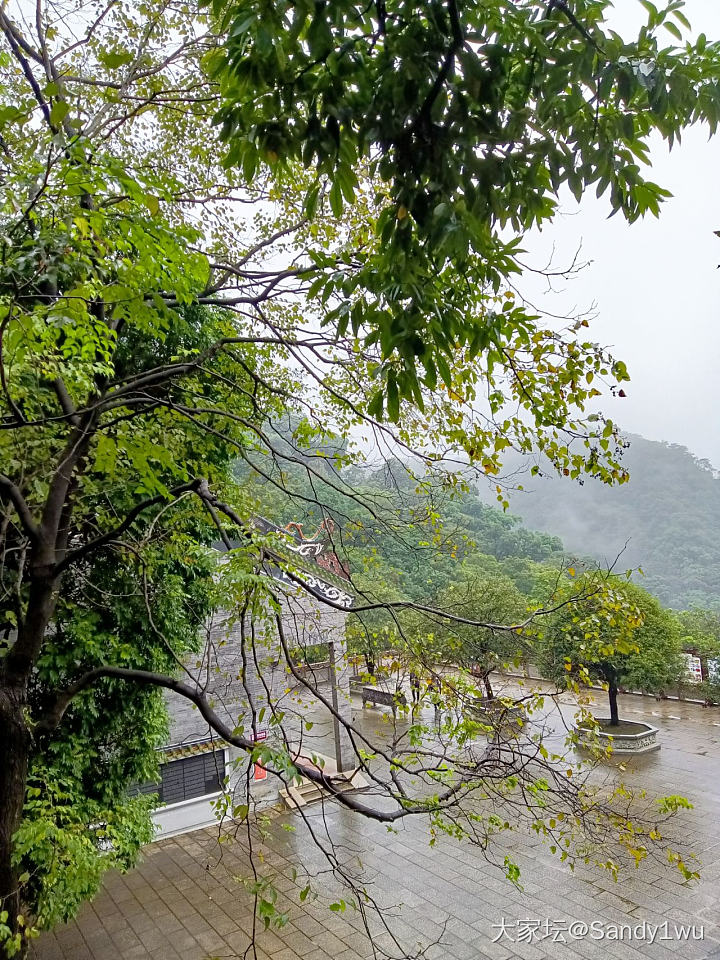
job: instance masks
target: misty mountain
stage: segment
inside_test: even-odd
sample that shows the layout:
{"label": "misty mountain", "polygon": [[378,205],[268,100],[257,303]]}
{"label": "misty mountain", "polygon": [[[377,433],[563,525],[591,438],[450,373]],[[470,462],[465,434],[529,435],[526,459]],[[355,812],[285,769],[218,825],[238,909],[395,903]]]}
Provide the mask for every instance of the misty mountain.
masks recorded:
{"label": "misty mountain", "polygon": [[609,487],[595,480],[586,480],[582,485],[557,475],[521,479],[525,491],[512,494],[509,507],[528,527],[560,537],[568,551],[610,565],[623,549],[616,570],[641,567],[644,574],[634,578],[667,605],[679,609],[694,605],[720,607],[720,476],[707,461],[699,460],[681,445],[651,441],[636,435],[626,435],[630,443],[624,458],[631,480],[621,487]]}

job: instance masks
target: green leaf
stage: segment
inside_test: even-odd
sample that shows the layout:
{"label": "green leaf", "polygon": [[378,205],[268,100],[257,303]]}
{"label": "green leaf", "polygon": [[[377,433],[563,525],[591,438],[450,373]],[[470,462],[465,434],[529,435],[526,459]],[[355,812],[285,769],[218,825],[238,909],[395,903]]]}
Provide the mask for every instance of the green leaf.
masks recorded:
{"label": "green leaf", "polygon": [[453,380],[451,371],[446,359],[445,358],[442,353],[438,352],[435,358],[439,372],[446,387],[449,389],[453,386]]}
{"label": "green leaf", "polygon": [[135,58],[134,52],[128,50],[119,50],[115,51],[109,51],[101,54],[101,62],[110,69],[116,69],[124,65],[132,63]]}
{"label": "green leaf", "polygon": [[333,214],[336,218],[340,218],[343,211],[344,204],[342,188],[340,182],[336,179],[332,184],[329,193],[329,200],[331,209]]}
{"label": "green leaf", "polygon": [[394,371],[390,370],[388,374],[387,385],[387,414],[389,419],[394,422],[398,422],[400,409],[397,383]]}
{"label": "green leaf", "polygon": [[68,103],[63,100],[56,100],[53,104],[50,111],[50,120],[54,125],[59,126],[68,115],[70,108]]}
{"label": "green leaf", "polygon": [[324,60],[331,51],[333,43],[332,33],[327,18],[328,12],[323,4],[318,4],[306,36],[309,51],[312,58],[316,60]]}
{"label": "green leaf", "polygon": [[384,397],[382,391],[376,391],[368,404],[368,414],[373,417],[379,420],[382,420],[383,411]]}
{"label": "green leaf", "polygon": [[313,220],[316,214],[320,193],[320,184],[315,182],[308,190],[305,196],[303,204],[303,209],[305,217],[309,220]]}

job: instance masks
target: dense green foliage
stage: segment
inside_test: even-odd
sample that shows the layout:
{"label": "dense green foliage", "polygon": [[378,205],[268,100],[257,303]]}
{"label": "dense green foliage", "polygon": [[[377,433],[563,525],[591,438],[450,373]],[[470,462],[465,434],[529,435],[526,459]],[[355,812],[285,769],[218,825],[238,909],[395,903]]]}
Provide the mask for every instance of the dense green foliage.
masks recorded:
{"label": "dense green foliage", "polygon": [[[155,528],[131,521],[122,532],[115,518],[131,515],[138,498],[157,497],[165,505],[167,490],[199,469],[220,484],[224,481],[233,446],[191,423],[185,431],[161,412],[146,420],[117,416],[116,409],[92,434],[83,471],[74,489],[74,523],[67,535],[72,549],[81,550],[115,524],[117,534],[96,548],[89,563],[81,559],[60,594],[28,687],[28,708],[38,719],[28,766],[28,790],[23,819],[15,838],[14,860],[37,925],[45,928],[74,916],[82,901],[95,894],[107,869],[130,867],[153,834],[149,815],[153,798],[128,796],[129,784],[157,779],[158,750],[167,740],[167,717],[161,690],[105,678],[78,695],[68,708],[59,729],[44,729],[43,718],[58,692],[92,669],[110,663],[126,668],[174,674],[180,659],[199,647],[200,628],[210,610],[213,587],[210,543],[218,534],[195,503],[183,499],[175,505],[171,524]],[[181,352],[200,350],[216,338],[221,320],[206,309],[192,308],[176,316],[172,329],[139,336],[137,327],[123,324],[116,337],[112,369],[118,379],[141,376]],[[2,434],[6,470],[14,457],[22,462],[29,488],[39,499],[46,495],[46,460],[55,456],[61,441],[52,425],[35,449],[11,445],[12,434]],[[28,416],[31,402],[37,415],[46,408],[53,389],[32,361],[33,341],[28,337],[25,369],[17,372],[15,399]],[[0,656],[12,649],[12,632],[22,620],[27,597],[21,580],[19,604],[8,587],[17,582],[18,568],[6,562],[0,573],[4,594]],[[69,362],[62,367],[76,397],[80,388]],[[168,394],[153,390],[154,401],[161,404]],[[182,403],[181,393],[175,390],[174,402]],[[214,395],[206,384],[205,397]],[[197,380],[191,390],[203,388]]]}
{"label": "dense green foliage", "polygon": [[[430,648],[436,650],[435,659],[463,667],[483,682],[487,698],[493,696],[491,674],[495,669],[525,660],[532,649],[520,632],[482,627],[450,622],[443,625],[432,637]],[[440,600],[444,607],[465,618],[501,625],[522,624],[529,615],[529,599],[520,592],[510,578],[502,576],[474,576],[466,569],[461,571],[461,579],[448,585]]]}
{"label": "dense green foliage", "polygon": [[711,658],[720,657],[720,611],[694,608],[677,614],[686,649],[693,649],[700,656]]}
{"label": "dense green foliage", "polygon": [[[257,474],[248,465],[236,465],[235,475],[243,483],[248,497],[281,525],[299,520],[307,533],[317,529],[324,517],[333,518],[338,528],[337,550],[348,556],[355,580],[364,568],[384,571],[382,579],[402,596],[419,602],[432,603],[455,577],[464,560],[488,574],[495,572],[508,576],[527,594],[532,594],[534,580],[541,575],[542,563],[555,570],[562,566],[565,551],[559,538],[527,529],[516,516],[482,503],[473,491],[418,484],[398,461],[389,461],[382,469],[361,471],[356,468],[338,469],[328,459],[319,475],[309,476],[303,465],[285,465],[271,483],[265,478],[273,476],[272,460],[255,456],[251,462],[260,465]],[[295,448],[295,456],[301,461],[315,445],[304,452]],[[337,450],[339,446],[326,436],[327,449]]]}
{"label": "dense green foliage", "polygon": [[[474,491],[418,490],[398,461],[374,472],[335,468],[329,459],[324,465],[324,481],[310,483],[301,464],[284,471],[282,481],[290,497],[262,479],[270,470],[266,463],[259,474],[239,470],[249,494],[284,523],[298,519],[308,531],[316,530],[323,516],[331,516],[339,526],[337,551],[348,560],[354,587],[368,600],[410,600],[449,609],[472,619],[506,624],[520,622],[536,610],[548,609],[576,595],[599,589],[605,613],[616,591],[629,616],[627,644],[638,644],[641,653],[626,653],[616,665],[610,658],[605,665],[617,675],[619,684],[635,689],[652,690],[685,680],[685,666],[677,656],[678,649],[694,650],[712,660],[720,649],[720,626],[717,613],[696,608],[676,614],[662,608],[649,587],[650,576],[636,585],[616,576],[605,581],[590,559],[575,559],[558,538],[526,528],[518,517],[482,502]],[[483,662],[491,668],[518,658],[535,659],[553,678],[565,678],[564,655],[579,650],[573,630],[593,613],[591,603],[585,610],[572,605],[549,617],[542,615],[520,640],[512,632],[479,630],[459,625],[431,623],[421,619],[377,611],[352,620],[350,628],[351,648],[365,655],[370,673],[381,651],[397,647],[399,625],[415,650],[430,659],[476,666],[480,677]],[[384,513],[390,491],[402,497],[403,512],[392,514],[392,524]],[[346,486],[359,498],[353,507],[334,488]],[[611,612],[601,646],[611,644],[613,623]],[[604,676],[597,664],[588,677],[596,682]],[[325,452],[338,451],[338,444],[325,437]],[[715,695],[704,687],[696,689],[695,696]],[[585,488],[564,484],[571,496]],[[636,634],[634,619],[642,619],[646,626]],[[633,557],[646,568],[643,555]],[[621,629],[614,640],[623,643]],[[377,517],[367,513],[371,504]],[[514,503],[531,501],[531,495]]]}
{"label": "dense green foliage", "polygon": [[682,446],[651,441],[630,434],[623,460],[632,482],[612,489],[591,480],[570,485],[548,468],[544,477],[521,479],[527,491],[511,496],[511,508],[533,529],[546,530],[561,538],[568,550],[610,564],[625,547],[619,562],[621,569],[641,567],[644,576],[638,574],[637,581],[671,608],[680,609],[692,606],[720,608],[720,480],[709,463],[697,459]]}
{"label": "dense green foliage", "polygon": [[[15,846],[19,869],[28,874],[26,890],[39,924],[45,928],[74,916],[82,901],[96,894],[105,871],[114,868],[126,869],[135,862],[141,846],[153,837],[149,815],[153,797],[128,795],[128,785],[157,780],[159,750],[167,741],[167,713],[161,690],[138,686],[130,688],[120,680],[106,679],[79,695],[69,708],[59,732],[48,738],[41,734],[30,764],[28,801]],[[59,687],[86,670],[111,662],[134,668],[174,673],[178,659],[199,648],[201,624],[210,610],[212,566],[206,552],[169,537],[144,552],[142,566],[131,554],[100,557],[63,598],[32,684],[31,703],[36,710]]]}
{"label": "dense green foliage", "polygon": [[544,629],[542,643],[538,645],[539,665],[545,674],[564,684],[568,676],[579,677],[584,681],[601,682],[608,685],[612,717],[617,720],[616,695],[620,686],[656,693],[675,681],[682,674],[680,629],[677,619],[642,588],[616,577],[600,580],[596,577],[589,577],[579,586],[586,586],[586,596],[579,600],[567,603],[552,615]]}

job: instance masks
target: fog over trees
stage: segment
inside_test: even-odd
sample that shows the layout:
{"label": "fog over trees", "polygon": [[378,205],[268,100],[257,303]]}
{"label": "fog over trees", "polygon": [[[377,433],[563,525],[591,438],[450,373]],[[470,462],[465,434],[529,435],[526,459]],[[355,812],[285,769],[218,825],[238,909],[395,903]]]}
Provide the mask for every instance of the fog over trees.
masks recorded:
{"label": "fog over trees", "polygon": [[[589,479],[570,485],[548,468],[538,477],[523,475],[513,478],[526,489],[511,496],[510,511],[521,517],[528,527],[560,537],[568,551],[591,557],[603,563],[612,563],[622,550],[621,567],[641,568],[635,579],[667,606],[680,609],[692,606],[720,607],[720,477],[708,461],[700,460],[683,446],[652,441],[630,434],[623,460],[632,482],[612,488]],[[494,499],[484,486],[478,487],[480,497]]]}

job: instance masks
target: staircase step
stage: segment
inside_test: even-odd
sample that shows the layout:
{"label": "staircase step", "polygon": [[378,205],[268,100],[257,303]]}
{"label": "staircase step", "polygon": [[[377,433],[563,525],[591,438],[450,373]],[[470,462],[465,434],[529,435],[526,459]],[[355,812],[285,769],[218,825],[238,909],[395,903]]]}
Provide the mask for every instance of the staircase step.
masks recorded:
{"label": "staircase step", "polygon": [[304,780],[299,786],[293,786],[279,791],[280,795],[290,809],[294,809],[305,806],[309,803],[318,800],[322,797],[324,792],[318,787],[310,781]]}
{"label": "staircase step", "polygon": [[[280,795],[290,809],[296,809],[305,806],[309,803],[315,802],[325,797],[330,798],[331,794],[320,786],[307,779],[303,778],[300,784],[279,791]],[[368,786],[368,782],[358,770],[348,776],[346,780],[334,781],[336,786],[341,790],[362,789]]]}
{"label": "staircase step", "polygon": [[304,798],[319,796],[324,792],[321,787],[309,780],[303,780],[301,784],[294,789],[301,794]]}

